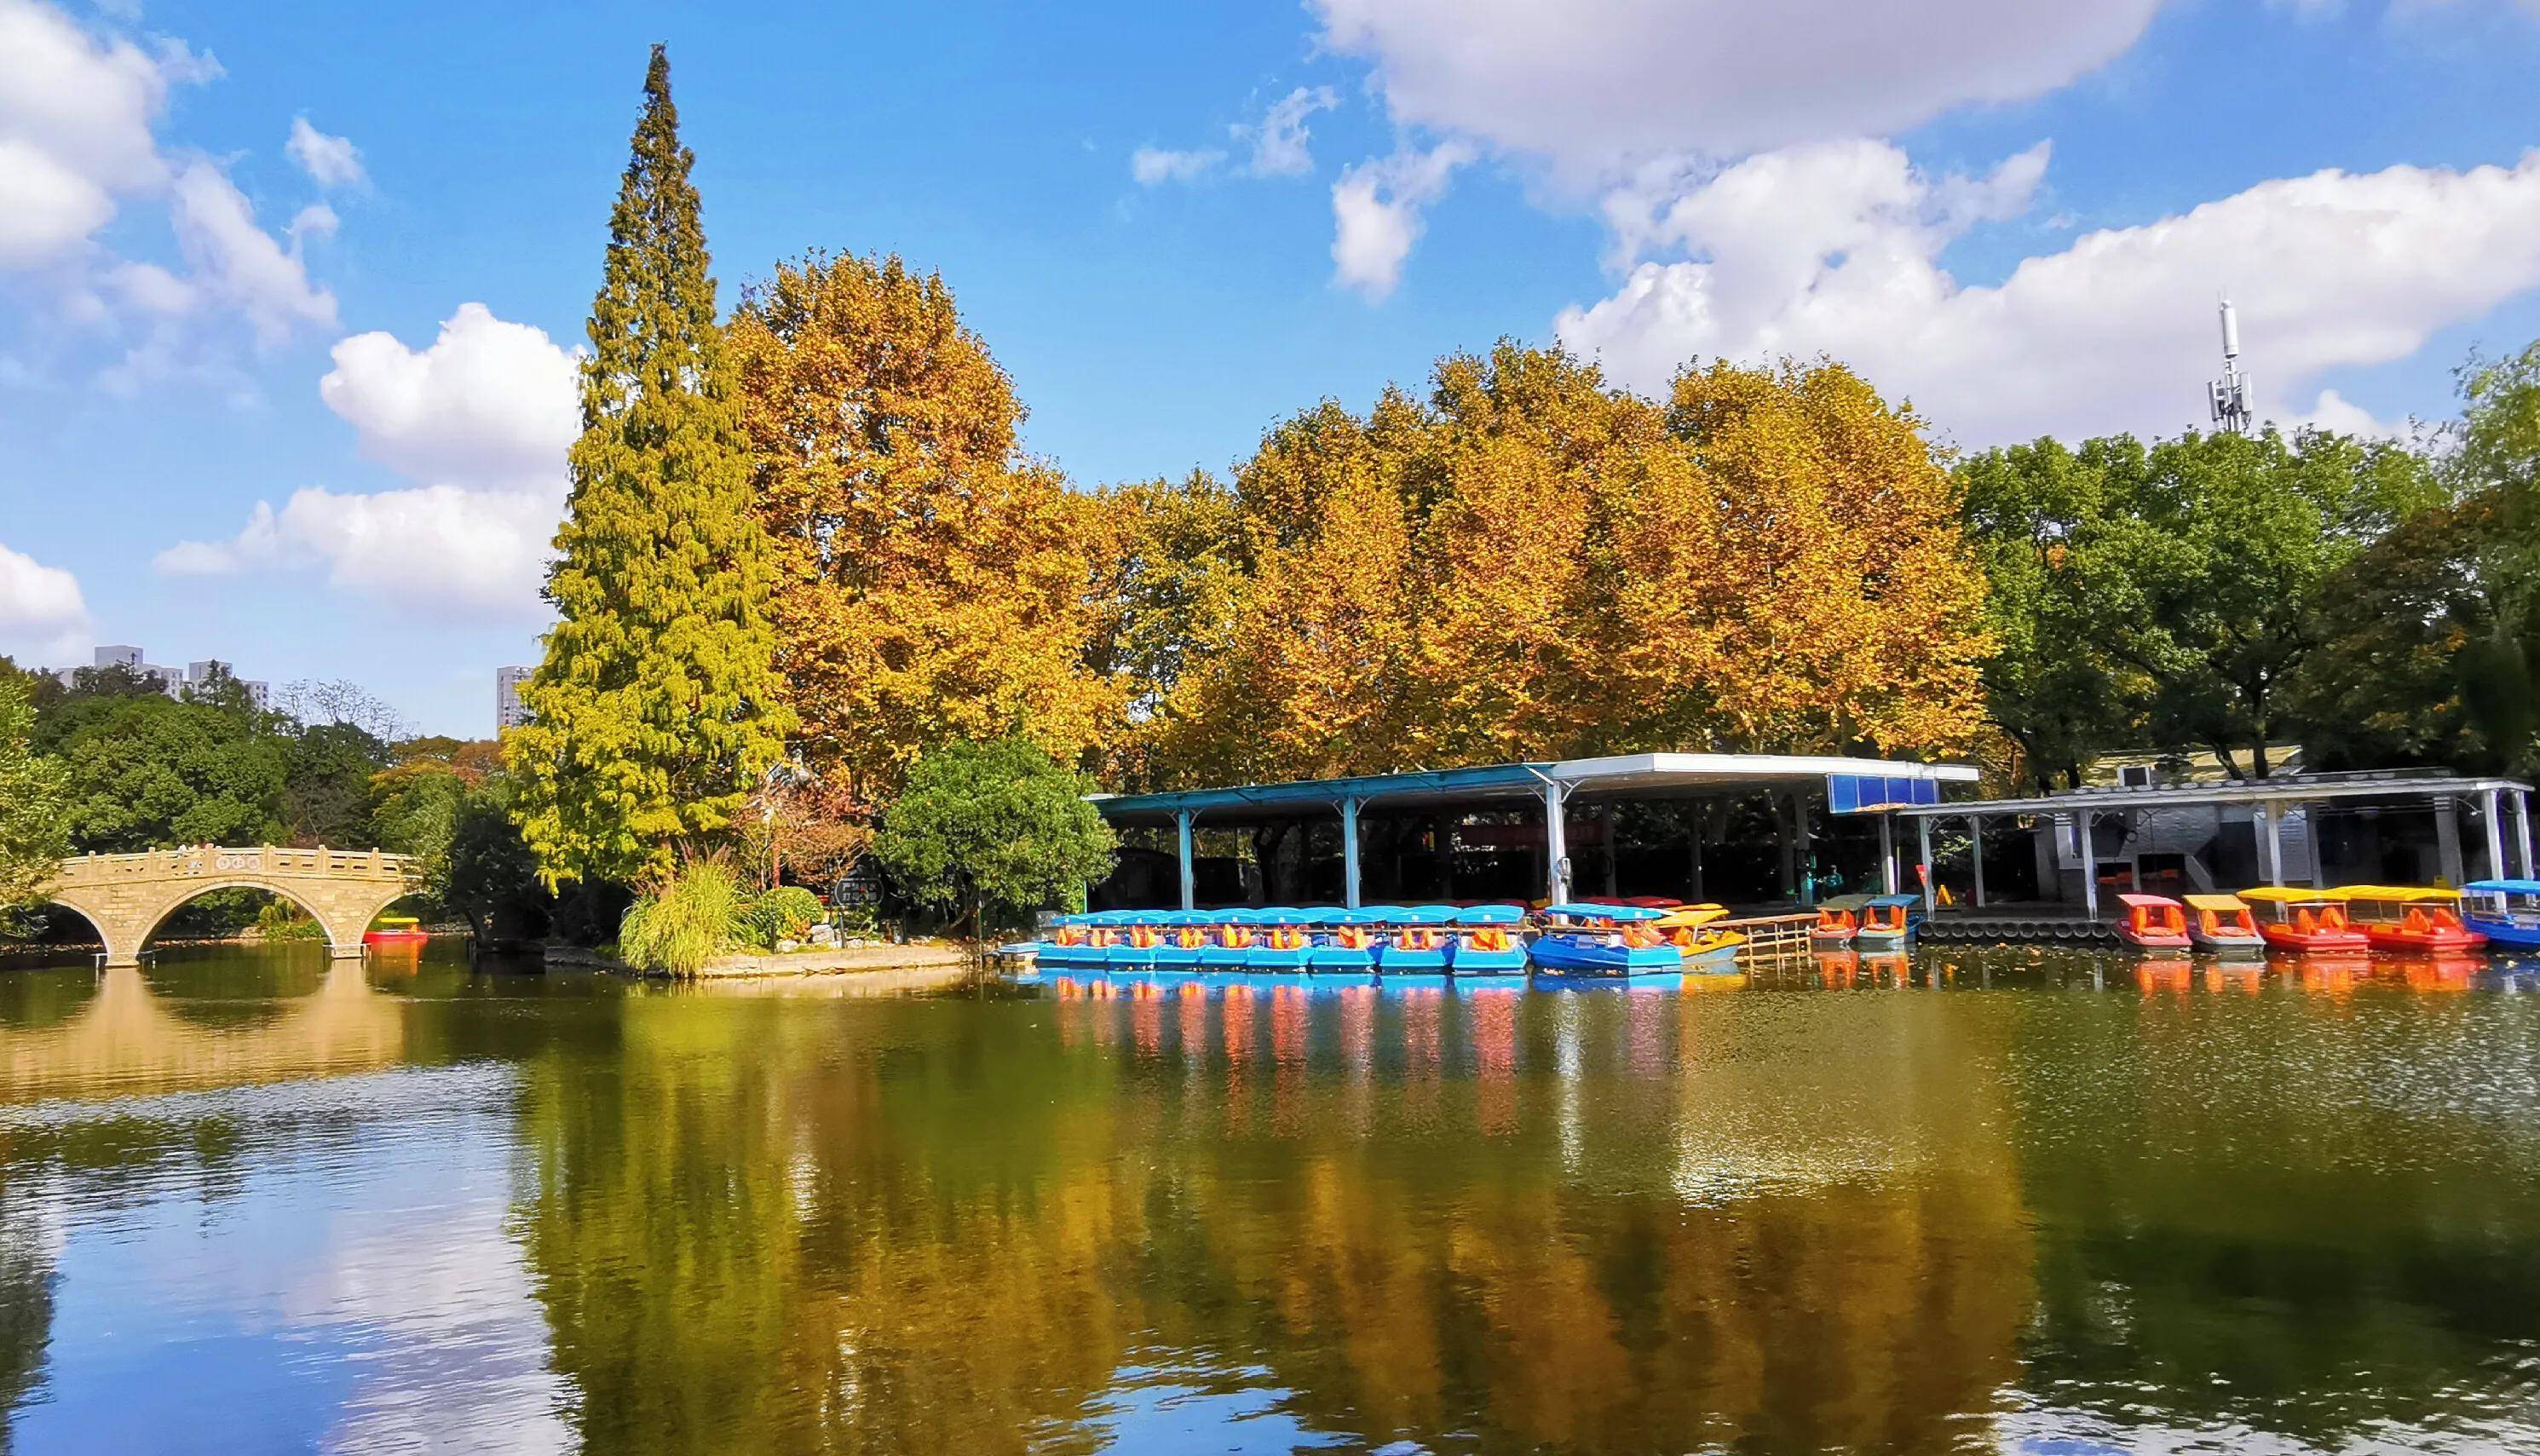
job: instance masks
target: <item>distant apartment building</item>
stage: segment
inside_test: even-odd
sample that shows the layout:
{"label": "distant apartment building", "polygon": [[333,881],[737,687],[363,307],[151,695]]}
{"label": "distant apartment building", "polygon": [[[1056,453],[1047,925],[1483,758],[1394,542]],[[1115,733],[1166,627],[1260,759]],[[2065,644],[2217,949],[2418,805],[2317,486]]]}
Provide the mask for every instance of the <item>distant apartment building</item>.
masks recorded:
{"label": "distant apartment building", "polygon": [[497,734],[526,724],[530,716],[522,704],[519,688],[532,675],[533,669],[528,666],[503,666],[496,669],[495,680],[496,724]]}
{"label": "distant apartment building", "polygon": [[[208,691],[219,677],[228,676],[246,690],[252,704],[260,709],[269,706],[270,688],[266,681],[238,678],[228,663],[219,659],[198,659],[181,668],[148,662],[144,649],[131,645],[101,645],[93,651],[93,668],[122,667],[155,681],[163,692],[174,698],[183,698],[196,691]],[[82,667],[53,668],[51,675],[67,686],[73,686]]]}

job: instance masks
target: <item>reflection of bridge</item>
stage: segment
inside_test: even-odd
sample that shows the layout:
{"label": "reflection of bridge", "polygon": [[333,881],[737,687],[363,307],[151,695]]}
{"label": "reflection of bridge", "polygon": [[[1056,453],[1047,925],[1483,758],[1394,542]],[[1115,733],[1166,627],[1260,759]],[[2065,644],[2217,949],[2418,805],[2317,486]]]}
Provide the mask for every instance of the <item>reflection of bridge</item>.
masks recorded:
{"label": "reflection of bridge", "polygon": [[120,855],[89,856],[67,860],[46,893],[50,900],[83,914],[103,938],[107,966],[134,965],[147,938],[170,914],[188,901],[215,889],[243,887],[264,890],[300,906],[317,920],[333,956],[357,956],[371,922],[391,903],[420,887],[419,868],[411,857],[375,852],[205,846]]}
{"label": "reflection of bridge", "polygon": [[141,970],[125,966],[106,971],[89,1005],[57,1028],[12,1032],[0,1040],[0,1092],[10,1101],[174,1093],[366,1072],[395,1065],[405,1054],[404,1016],[399,1001],[370,989],[358,964],[330,968],[318,991],[293,1001],[270,1022],[235,1027],[204,1027],[187,1021],[144,982]]}

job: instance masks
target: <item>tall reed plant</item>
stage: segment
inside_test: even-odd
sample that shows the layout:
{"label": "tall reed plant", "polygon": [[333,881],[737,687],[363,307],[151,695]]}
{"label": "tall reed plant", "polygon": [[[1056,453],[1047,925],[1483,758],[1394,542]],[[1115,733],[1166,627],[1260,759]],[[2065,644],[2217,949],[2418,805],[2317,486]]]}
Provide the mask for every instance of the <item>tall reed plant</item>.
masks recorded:
{"label": "tall reed plant", "polygon": [[681,867],[658,893],[640,899],[627,911],[619,927],[618,953],[623,962],[639,970],[681,977],[696,975],[709,959],[739,940],[751,900],[730,868],[718,861],[699,861]]}

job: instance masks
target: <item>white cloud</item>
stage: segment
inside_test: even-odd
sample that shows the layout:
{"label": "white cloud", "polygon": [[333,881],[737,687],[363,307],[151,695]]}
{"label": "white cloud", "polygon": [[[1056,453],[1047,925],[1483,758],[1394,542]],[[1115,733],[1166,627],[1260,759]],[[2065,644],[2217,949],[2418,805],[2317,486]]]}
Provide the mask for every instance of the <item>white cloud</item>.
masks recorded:
{"label": "white cloud", "polygon": [[536,327],[501,320],[480,303],[466,303],[443,324],[434,344],[418,353],[383,330],[347,337],[332,349],[333,368],[319,382],[319,395],[331,410],[356,428],[362,453],[410,478],[503,489],[540,489],[561,482],[566,453],[580,430],[578,382],[574,359]]}
{"label": "white cloud", "polygon": [[1555,326],[1565,344],[1599,357],[1619,382],[1657,389],[1687,361],[1716,356],[1748,361],[1822,353],[1847,362],[1962,444],[1980,446],[2052,434],[2167,433],[2204,422],[2203,382],[2217,369],[2214,301],[2225,289],[2235,301],[2262,417],[2352,425],[2371,417],[2330,390],[2302,398],[2324,372],[2407,358],[2436,332],[2540,286],[2540,157],[2463,172],[2399,166],[2366,175],[2333,172],[2266,182],[2177,216],[2080,237],[2062,251],[2026,259],[1999,286],[1963,286],[1939,263],[1941,250],[1976,221],[2014,215],[2035,191],[2046,155],[2025,153],[1984,178],[1930,178],[1889,143],[1854,140],[1764,154],[1730,168],[1661,206],[1636,202],[1644,246],[1682,249],[1681,259],[1640,263],[1611,298],[1562,312]]}
{"label": "white cloud", "polygon": [[153,52],[126,38],[93,36],[59,10],[38,0],[0,0],[0,268],[25,268],[65,256],[113,217],[118,195],[156,190],[168,173],[152,131],[171,87],[216,77],[218,62],[164,39]]}
{"label": "white cloud", "polygon": [[[1251,176],[1301,175],[1312,171],[1308,119],[1316,112],[1336,105],[1336,97],[1328,87],[1297,88],[1268,106],[1259,122],[1239,122],[1228,127],[1229,136],[1247,153],[1240,172]],[[1230,161],[1229,152],[1220,148],[1177,150],[1141,146],[1131,156],[1131,174],[1143,186],[1194,181],[1219,172]]]}
{"label": "white cloud", "polygon": [[145,313],[172,316],[181,315],[191,312],[199,303],[199,292],[194,286],[157,265],[145,262],[125,262],[110,268],[105,275],[106,283],[131,307]]}
{"label": "white cloud", "polygon": [[1347,169],[1331,189],[1336,231],[1332,249],[1336,282],[1356,290],[1371,301],[1381,301],[1396,287],[1402,267],[1424,228],[1423,213],[1444,191],[1453,171],[1472,159],[1470,147],[1449,141],[1427,151],[1408,151]]}
{"label": "white cloud", "polygon": [[1336,105],[1335,94],[1327,87],[1298,88],[1271,105],[1257,125],[1237,125],[1232,130],[1238,141],[1248,141],[1252,149],[1247,171],[1256,175],[1299,175],[1312,171],[1307,120],[1313,113]]}
{"label": "white cloud", "polygon": [[533,610],[562,498],[437,485],[368,494],[338,493],[316,487],[296,491],[279,513],[260,502],[238,536],[224,542],[182,542],[158,554],[153,567],[168,576],[224,576],[253,570],[322,564],[330,586],[405,606],[432,617],[509,619]]}
{"label": "white cloud", "polygon": [[1174,150],[1141,146],[1131,156],[1131,172],[1134,181],[1143,186],[1152,186],[1166,182],[1191,181],[1208,173],[1225,161],[1226,155],[1222,150]]}
{"label": "white cloud", "polygon": [[2100,0],[2080,4],[2040,4],[2032,0],[1797,0],[1769,6],[1739,0],[1311,0],[1326,50],[1367,58],[1396,124],[1469,137],[1506,153],[1546,159],[1573,181],[1601,177],[1651,158],[1690,152],[1720,158],[1827,138],[1899,131],[1958,106],[2018,101],[2051,92],[2117,57],[2140,37],[2161,0]]}
{"label": "white cloud", "polygon": [[348,139],[318,131],[304,115],[294,117],[285,146],[286,153],[318,186],[330,188],[359,185],[368,179],[357,146]]}
{"label": "white cloud", "polygon": [[332,239],[340,228],[340,218],[328,204],[318,201],[302,208],[287,227],[286,234],[296,245],[309,238]]}
{"label": "white cloud", "polygon": [[214,164],[198,161],[182,169],[172,185],[171,218],[181,249],[201,286],[243,312],[261,341],[277,342],[302,325],[334,326],[337,309],[331,292],[312,284],[297,252],[287,250],[255,223],[251,204]]}
{"label": "white cloud", "polygon": [[410,488],[360,494],[302,488],[278,511],[261,502],[238,535],[224,542],[181,542],[158,555],[156,569],[174,576],[228,574],[258,567],[323,565],[332,585],[443,616],[518,620],[538,610],[536,593],[566,492],[566,455],[581,426],[575,360],[537,328],[499,319],[479,303],[458,309],[430,347],[417,352],[384,331],[339,341],[318,391],[330,409],[354,427],[361,452],[417,484]]}
{"label": "white cloud", "polygon": [[89,623],[87,607],[75,577],[68,570],[44,565],[0,543],[0,653],[18,656],[22,663],[68,660],[84,649]]}

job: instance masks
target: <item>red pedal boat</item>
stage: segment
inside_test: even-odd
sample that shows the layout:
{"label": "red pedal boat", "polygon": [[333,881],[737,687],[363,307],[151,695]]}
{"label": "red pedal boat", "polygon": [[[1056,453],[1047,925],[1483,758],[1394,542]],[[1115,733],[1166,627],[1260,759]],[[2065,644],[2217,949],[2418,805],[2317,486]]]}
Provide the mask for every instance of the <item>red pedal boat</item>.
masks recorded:
{"label": "red pedal boat", "polygon": [[2304,887],[2269,886],[2242,890],[2237,897],[2249,907],[2259,933],[2271,948],[2307,955],[2361,955],[2370,948],[2364,934],[2352,926],[2345,904],[2328,891]]}
{"label": "red pedal boat", "polygon": [[2148,950],[2186,950],[2191,948],[2184,906],[2169,897],[2130,893],[2118,895],[2125,912],[2116,929],[2119,936],[2129,944]]}
{"label": "red pedal boat", "polygon": [[2456,890],[2422,887],[2349,886],[2331,892],[2346,906],[2351,923],[2364,934],[2372,949],[2431,954],[2459,954],[2484,949],[2487,936],[2466,928],[2459,911],[2459,894]]}

